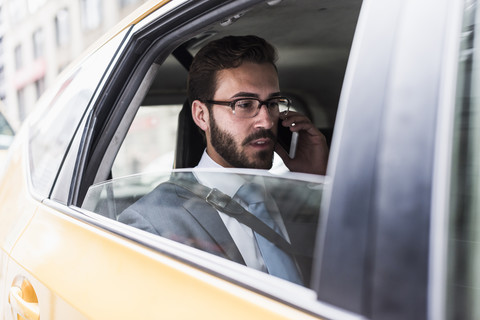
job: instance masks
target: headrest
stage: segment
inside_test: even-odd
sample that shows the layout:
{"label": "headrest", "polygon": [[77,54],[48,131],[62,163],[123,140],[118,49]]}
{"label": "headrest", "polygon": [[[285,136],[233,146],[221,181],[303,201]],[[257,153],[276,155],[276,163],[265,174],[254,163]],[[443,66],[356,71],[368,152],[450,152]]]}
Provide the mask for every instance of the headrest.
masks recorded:
{"label": "headrest", "polygon": [[194,122],[192,117],[190,104],[186,101],[183,106],[178,118],[178,125],[176,149],[175,155],[174,168],[191,168],[197,165],[203,153],[206,146],[205,142],[200,130]]}

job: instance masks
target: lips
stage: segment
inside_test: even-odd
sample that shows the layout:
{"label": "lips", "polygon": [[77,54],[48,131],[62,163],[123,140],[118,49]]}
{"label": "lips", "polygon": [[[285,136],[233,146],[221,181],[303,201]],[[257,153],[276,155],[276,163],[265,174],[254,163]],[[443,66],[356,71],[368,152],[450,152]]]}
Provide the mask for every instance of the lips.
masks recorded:
{"label": "lips", "polygon": [[273,143],[272,139],[268,138],[263,138],[259,139],[256,139],[250,142],[249,145],[256,147],[268,147],[272,145]]}
{"label": "lips", "polygon": [[276,139],[276,137],[274,133],[270,130],[263,130],[255,133],[249,136],[244,140],[243,145],[251,145],[260,147],[263,146],[268,146],[272,144]]}

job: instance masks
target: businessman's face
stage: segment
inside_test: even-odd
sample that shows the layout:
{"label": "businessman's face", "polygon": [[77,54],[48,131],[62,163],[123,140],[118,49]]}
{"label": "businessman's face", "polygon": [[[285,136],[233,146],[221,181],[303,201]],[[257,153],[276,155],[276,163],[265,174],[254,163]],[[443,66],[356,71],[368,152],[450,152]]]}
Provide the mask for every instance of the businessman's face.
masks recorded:
{"label": "businessman's face", "polygon": [[[214,104],[210,109],[209,120],[209,128],[206,132],[207,140],[207,152],[213,160],[225,167],[270,169],[272,165],[274,148],[276,139],[278,116],[270,114],[265,105],[261,106],[258,114],[251,118],[241,118],[232,113],[232,109],[228,106]],[[277,73],[273,65],[268,63],[262,64],[250,63],[246,62],[234,69],[224,69],[217,73],[217,90],[212,100],[219,101],[231,101],[238,98],[257,98],[264,101],[279,94],[279,85]]]}

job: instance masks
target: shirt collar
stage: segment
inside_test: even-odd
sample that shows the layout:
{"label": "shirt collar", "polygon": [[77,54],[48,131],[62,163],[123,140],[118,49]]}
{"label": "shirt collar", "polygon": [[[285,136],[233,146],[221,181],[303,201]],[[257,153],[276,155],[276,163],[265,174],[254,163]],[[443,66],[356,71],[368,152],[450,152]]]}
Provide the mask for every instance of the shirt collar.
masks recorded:
{"label": "shirt collar", "polygon": [[[216,188],[223,192],[231,197],[233,197],[240,187],[244,184],[246,180],[238,174],[231,173],[227,168],[225,168],[217,163],[209,156],[205,150],[198,164],[194,169],[193,172],[198,181],[204,185],[211,188]],[[214,169],[212,170],[202,170],[204,169]]]}

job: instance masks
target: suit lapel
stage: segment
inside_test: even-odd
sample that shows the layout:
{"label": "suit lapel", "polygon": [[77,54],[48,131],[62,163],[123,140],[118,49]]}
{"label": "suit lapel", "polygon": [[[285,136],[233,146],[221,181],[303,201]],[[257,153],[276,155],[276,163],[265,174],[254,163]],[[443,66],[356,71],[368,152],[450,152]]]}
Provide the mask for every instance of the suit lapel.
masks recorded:
{"label": "suit lapel", "polygon": [[[204,200],[194,195],[182,187],[176,186],[178,196],[186,199],[183,205],[184,207],[198,222],[209,235],[224,252],[228,258],[238,263],[246,265],[239,251],[225,225],[217,211]],[[198,183],[193,177],[193,183]]]}

